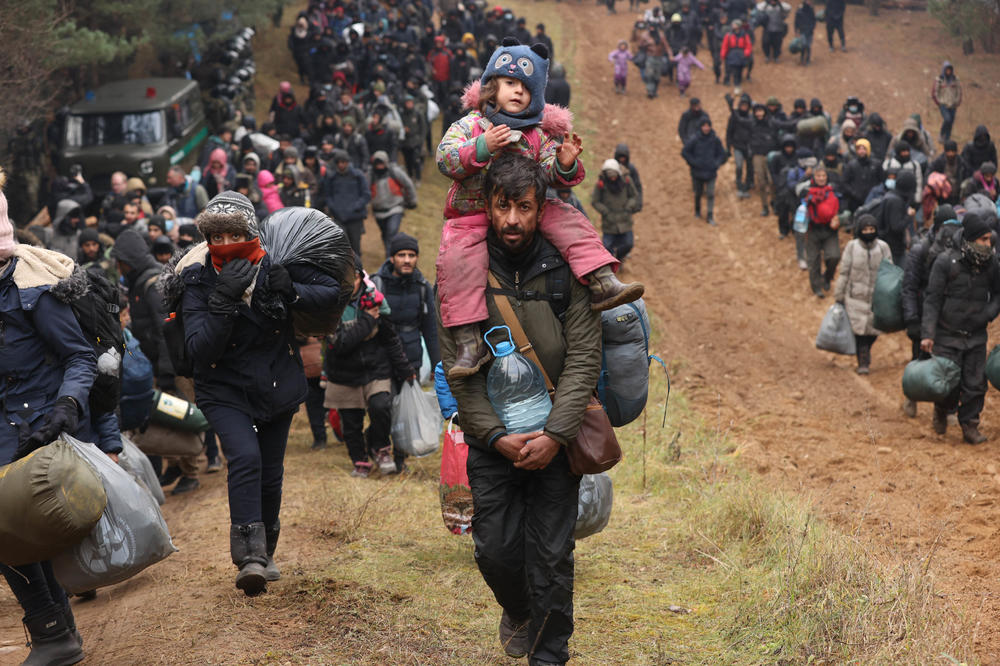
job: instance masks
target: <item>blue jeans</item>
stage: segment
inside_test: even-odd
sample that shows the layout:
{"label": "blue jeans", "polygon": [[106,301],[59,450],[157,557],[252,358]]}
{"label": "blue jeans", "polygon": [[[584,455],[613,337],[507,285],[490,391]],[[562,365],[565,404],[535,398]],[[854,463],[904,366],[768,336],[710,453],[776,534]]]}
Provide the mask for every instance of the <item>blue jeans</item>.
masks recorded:
{"label": "blue jeans", "polygon": [[940,132],[941,138],[946,141],[950,139],[952,130],[956,115],[957,108],[951,108],[941,105],[939,107],[943,120]]}
{"label": "blue jeans", "polygon": [[277,522],[280,509],[283,478],[283,464],[289,429],[295,409],[268,421],[260,421],[233,407],[203,404],[202,409],[219,439],[228,464],[228,489],[231,523],[241,525],[257,522],[270,526]]}
{"label": "blue jeans", "polygon": [[605,248],[617,259],[621,260],[629,254],[634,244],[634,235],[632,231],[619,234],[610,234],[606,233],[602,235],[602,241]]}
{"label": "blue jeans", "polygon": [[402,213],[397,213],[381,219],[377,218],[376,221],[381,231],[381,237],[385,248],[386,258],[390,257],[389,249],[391,240],[399,231],[401,225]]}

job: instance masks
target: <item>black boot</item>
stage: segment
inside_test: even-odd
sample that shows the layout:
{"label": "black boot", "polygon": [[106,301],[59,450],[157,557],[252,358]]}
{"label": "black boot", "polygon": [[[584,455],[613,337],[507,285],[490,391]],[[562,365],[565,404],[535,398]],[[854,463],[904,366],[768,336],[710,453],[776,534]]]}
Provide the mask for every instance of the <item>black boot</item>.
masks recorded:
{"label": "black boot", "polygon": [[266,590],[265,567],[267,563],[265,532],[263,523],[257,522],[245,525],[231,525],[230,543],[232,560],[240,568],[235,583],[236,587],[244,591],[247,596],[255,596]]}
{"label": "black boot", "polygon": [[276,565],[273,558],[280,532],[280,520],[265,529],[265,534],[267,563],[265,567],[265,579],[269,582],[278,581],[281,576],[280,570]]}
{"label": "black boot", "polygon": [[[67,601],[66,605],[63,607],[64,611],[63,615],[68,629],[75,639],[80,647],[82,648],[83,644],[83,639],[77,630],[75,619],[71,607]],[[96,591],[94,591],[95,596],[96,598]]]}
{"label": "black boot", "polygon": [[472,375],[478,372],[483,363],[489,359],[489,353],[484,342],[478,326],[475,323],[453,327],[455,341],[457,345],[455,362],[448,372],[448,379],[455,379]]}
{"label": "black boot", "polygon": [[947,411],[937,405],[934,406],[932,421],[932,426],[935,432],[940,435],[946,434],[947,430]]}
{"label": "black boot", "polygon": [[642,296],[644,292],[644,286],[640,283],[621,283],[609,266],[604,266],[589,275],[589,288],[591,292],[591,309],[598,311],[608,310],[623,304],[633,302]]}
{"label": "black boot", "polygon": [[963,434],[964,441],[970,444],[977,445],[987,441],[987,437],[981,434],[978,428],[978,423],[972,422],[974,423],[962,423],[961,427]]}
{"label": "black boot", "polygon": [[66,666],[83,661],[84,654],[80,644],[68,628],[63,608],[56,611],[32,620],[24,619],[23,621],[31,637],[30,644],[31,651],[27,659],[23,662],[21,666]]}

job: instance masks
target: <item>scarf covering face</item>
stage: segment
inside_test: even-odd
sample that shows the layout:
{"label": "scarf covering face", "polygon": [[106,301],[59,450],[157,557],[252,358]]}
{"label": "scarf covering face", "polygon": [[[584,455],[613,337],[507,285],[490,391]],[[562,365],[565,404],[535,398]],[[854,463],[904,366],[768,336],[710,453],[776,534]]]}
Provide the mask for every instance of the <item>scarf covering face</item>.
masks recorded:
{"label": "scarf covering face", "polygon": [[265,250],[261,247],[259,237],[247,241],[222,245],[208,245],[213,265],[217,271],[221,271],[222,267],[230,261],[241,258],[246,259],[256,266],[266,254]]}
{"label": "scarf covering face", "polygon": [[976,272],[980,272],[989,266],[994,259],[995,255],[992,247],[988,247],[982,246],[974,242],[963,240],[961,247],[963,257]]}

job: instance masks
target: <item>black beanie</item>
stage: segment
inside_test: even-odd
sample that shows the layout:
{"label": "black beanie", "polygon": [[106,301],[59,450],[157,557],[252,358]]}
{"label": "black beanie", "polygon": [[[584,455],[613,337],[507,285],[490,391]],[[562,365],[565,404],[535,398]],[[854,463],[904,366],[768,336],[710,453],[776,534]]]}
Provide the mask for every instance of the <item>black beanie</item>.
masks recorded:
{"label": "black beanie", "polygon": [[934,226],[937,226],[949,220],[956,219],[956,214],[951,204],[940,204],[937,208],[934,215]]}
{"label": "black beanie", "polygon": [[992,231],[990,224],[978,214],[973,212],[968,212],[965,216],[962,221],[963,230],[962,234],[963,240],[972,242],[989,233]]}
{"label": "black beanie", "polygon": [[78,238],[78,243],[81,245],[86,242],[96,242],[100,243],[99,232],[95,229],[87,227],[81,232]]}
{"label": "black beanie", "polygon": [[419,255],[419,244],[417,239],[409,235],[399,231],[390,241],[389,253],[391,257],[402,250],[410,250]]}

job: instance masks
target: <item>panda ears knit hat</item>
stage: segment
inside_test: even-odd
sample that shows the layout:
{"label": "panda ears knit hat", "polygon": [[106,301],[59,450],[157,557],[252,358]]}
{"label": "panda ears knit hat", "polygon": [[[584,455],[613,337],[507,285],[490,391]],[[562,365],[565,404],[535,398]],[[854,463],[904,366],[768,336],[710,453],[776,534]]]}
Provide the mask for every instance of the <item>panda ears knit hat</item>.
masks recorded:
{"label": "panda ears knit hat", "polygon": [[508,77],[521,81],[532,96],[528,107],[516,115],[508,114],[492,105],[487,105],[485,114],[493,124],[506,124],[512,129],[519,129],[537,124],[541,121],[545,105],[545,89],[548,81],[549,61],[548,48],[540,43],[529,47],[522,45],[514,38],[505,37],[500,45],[495,50],[485,68],[481,78],[481,85],[485,86],[492,77]]}
{"label": "panda ears knit hat", "polygon": [[258,236],[258,224],[254,207],[248,198],[238,192],[230,191],[224,191],[213,197],[195,219],[195,223],[202,234],[206,239],[210,239],[213,234],[218,233],[239,231],[246,235],[247,240],[252,240]]}
{"label": "panda ears knit hat", "polygon": [[6,183],[7,177],[6,172],[0,167],[0,261],[6,261],[12,256],[15,248],[14,232],[13,227],[8,215],[8,203],[2,189]]}

